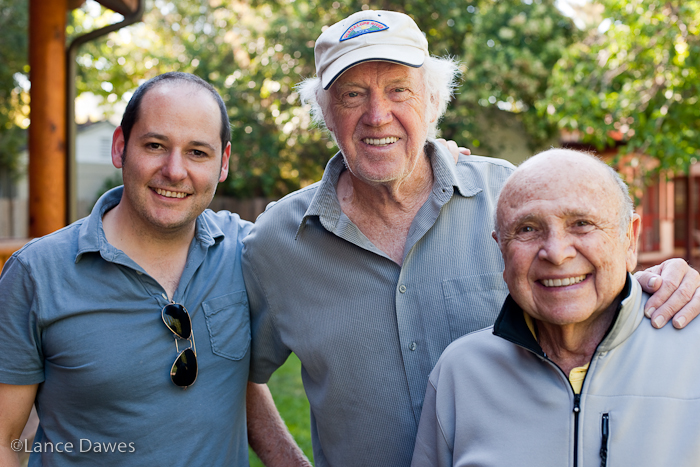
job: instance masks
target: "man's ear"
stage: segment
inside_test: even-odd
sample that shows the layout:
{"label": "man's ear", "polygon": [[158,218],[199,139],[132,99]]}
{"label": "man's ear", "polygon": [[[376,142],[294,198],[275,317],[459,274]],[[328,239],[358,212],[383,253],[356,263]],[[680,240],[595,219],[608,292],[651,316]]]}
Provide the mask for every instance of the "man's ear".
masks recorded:
{"label": "man's ear", "polygon": [[222,162],[220,175],[219,182],[223,182],[227,178],[229,171],[229,165],[231,150],[231,143],[229,142],[223,152],[222,157]]}
{"label": "man's ear", "polygon": [[641,229],[641,218],[637,213],[633,213],[631,219],[627,232],[627,240],[629,243],[626,254],[626,264],[628,272],[632,272],[636,266],[637,262],[637,251],[638,239]]}
{"label": "man's ear", "polygon": [[434,94],[430,96],[430,102],[428,106],[429,120],[431,123],[436,121],[438,118],[438,114],[439,100],[438,95]]}
{"label": "man's ear", "polygon": [[113,164],[116,168],[121,169],[123,165],[123,158],[125,147],[125,143],[123,131],[122,127],[118,126],[115,130],[113,134],[112,144],[111,149],[111,156]]}
{"label": "man's ear", "polygon": [[[491,234],[492,237],[496,242],[498,245],[498,237],[496,232],[494,229]],[[502,274],[504,281],[506,280],[506,271],[504,267],[504,270]],[[501,251],[502,257],[503,255],[503,253],[501,249]],[[505,257],[504,256],[503,259],[505,263]],[[499,245],[499,250],[500,248],[500,243]]]}

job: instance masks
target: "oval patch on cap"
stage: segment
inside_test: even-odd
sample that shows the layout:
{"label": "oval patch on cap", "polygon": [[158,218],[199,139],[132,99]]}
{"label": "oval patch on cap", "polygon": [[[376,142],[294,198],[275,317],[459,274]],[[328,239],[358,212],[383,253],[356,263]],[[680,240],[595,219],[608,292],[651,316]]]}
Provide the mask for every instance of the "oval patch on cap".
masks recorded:
{"label": "oval patch on cap", "polygon": [[380,31],[389,29],[388,26],[380,22],[372,20],[364,20],[356,23],[349,27],[341,37],[339,41],[341,42],[366,34]]}

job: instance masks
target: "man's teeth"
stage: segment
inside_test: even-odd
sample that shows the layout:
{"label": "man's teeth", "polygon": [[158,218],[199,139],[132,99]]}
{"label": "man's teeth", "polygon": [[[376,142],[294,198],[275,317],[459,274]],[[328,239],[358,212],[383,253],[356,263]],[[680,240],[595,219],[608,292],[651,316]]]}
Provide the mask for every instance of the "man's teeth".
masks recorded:
{"label": "man's teeth", "polygon": [[575,277],[560,279],[544,279],[540,282],[546,287],[559,287],[571,285],[576,284],[582,281],[586,278],[586,275],[583,275]]}
{"label": "man's teeth", "polygon": [[377,139],[371,138],[367,138],[363,140],[366,144],[373,145],[385,145],[394,143],[398,141],[400,139],[397,137],[389,137],[385,138]]}
{"label": "man's teeth", "polygon": [[157,188],[155,188],[156,193],[162,196],[173,198],[183,198],[187,196],[187,193],[170,191]]}

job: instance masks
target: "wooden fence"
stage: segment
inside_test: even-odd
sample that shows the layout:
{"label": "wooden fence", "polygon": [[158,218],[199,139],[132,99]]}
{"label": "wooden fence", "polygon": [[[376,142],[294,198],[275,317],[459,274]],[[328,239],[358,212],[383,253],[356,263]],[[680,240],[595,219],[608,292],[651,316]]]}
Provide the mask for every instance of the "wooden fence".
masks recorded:
{"label": "wooden fence", "polygon": [[28,224],[28,202],[26,199],[6,198],[0,198],[0,239],[5,238],[22,238],[27,236]]}
{"label": "wooden fence", "polygon": [[268,198],[236,199],[237,198],[222,197],[216,196],[210,205],[209,208],[215,211],[226,210],[239,214],[243,220],[255,221],[258,215],[262,213],[270,202],[276,201],[276,199]]}

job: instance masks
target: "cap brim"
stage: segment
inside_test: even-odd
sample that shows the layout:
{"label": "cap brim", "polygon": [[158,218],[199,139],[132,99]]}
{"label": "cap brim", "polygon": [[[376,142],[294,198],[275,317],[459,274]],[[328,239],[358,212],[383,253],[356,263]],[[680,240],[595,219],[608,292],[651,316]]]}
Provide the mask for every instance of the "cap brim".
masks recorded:
{"label": "cap brim", "polygon": [[396,63],[412,67],[421,67],[425,60],[426,55],[423,50],[412,46],[384,45],[383,44],[364,47],[352,51],[344,55],[336,60],[323,71],[321,80],[323,88],[326,90],[332,85],[334,81],[350,68],[364,62],[373,61],[384,61]]}

